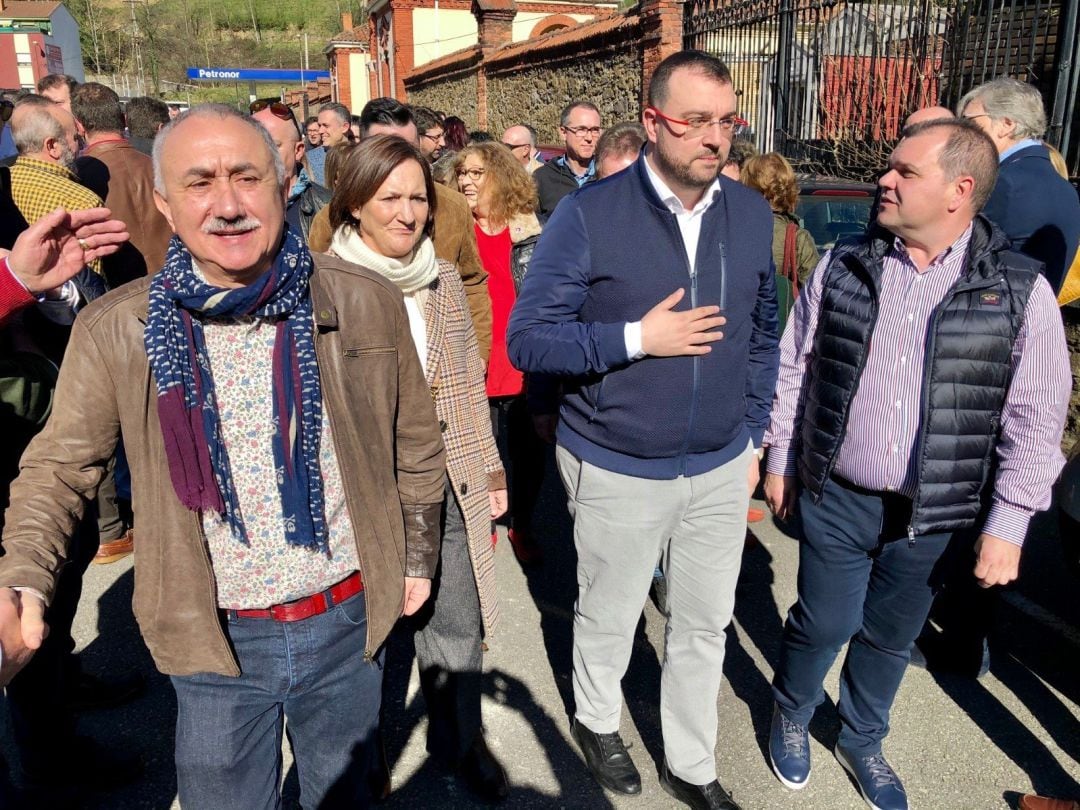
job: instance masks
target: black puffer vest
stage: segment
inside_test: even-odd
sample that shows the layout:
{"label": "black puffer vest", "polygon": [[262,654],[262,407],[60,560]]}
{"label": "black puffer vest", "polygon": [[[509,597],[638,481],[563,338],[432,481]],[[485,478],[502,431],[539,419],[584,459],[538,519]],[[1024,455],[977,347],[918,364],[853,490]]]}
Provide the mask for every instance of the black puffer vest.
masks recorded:
{"label": "black puffer vest", "polygon": [[[1011,378],[1011,355],[1030,292],[1042,265],[1009,249],[1009,241],[998,228],[981,216],[975,219],[968,251],[968,268],[931,315],[918,433],[914,452],[919,475],[908,536],[972,527],[982,515],[991,491],[1001,412]],[[851,400],[857,390],[877,318],[882,259],[896,237],[886,231],[875,228],[869,236],[837,244],[823,284],[819,321],[814,341],[814,360],[808,372],[798,462],[800,479],[815,499],[820,500],[825,480],[830,475],[845,433]]]}

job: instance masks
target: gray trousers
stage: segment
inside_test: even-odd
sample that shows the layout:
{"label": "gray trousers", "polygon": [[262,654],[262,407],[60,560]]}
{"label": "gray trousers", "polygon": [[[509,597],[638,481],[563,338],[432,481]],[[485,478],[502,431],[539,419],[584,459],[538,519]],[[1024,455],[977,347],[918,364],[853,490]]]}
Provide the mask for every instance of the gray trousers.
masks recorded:
{"label": "gray trousers", "polygon": [[662,554],[668,586],[668,616],[661,682],[661,719],[666,761],[674,775],[698,786],[716,779],[715,752],[718,719],[717,705],[725,648],[725,629],[731,620],[746,528],[748,464],[755,458],[750,448],[724,466],[702,475],[671,480],[649,480],[613,473],[582,461],[560,446],[556,457],[574,521],[574,537],[578,560],[578,597],[575,609],[573,649],[573,683],[577,721],[598,734],[618,731],[622,706],[621,681],[629,662],[636,626],[645,602],[658,556]]}
{"label": "gray trousers", "polygon": [[414,638],[421,683],[429,718],[427,744],[428,752],[450,766],[456,766],[481,730],[482,620],[478,591],[469,553],[466,529],[461,511],[452,490],[448,487],[443,512],[443,532],[439,568],[433,583],[432,596],[414,618],[417,627]]}

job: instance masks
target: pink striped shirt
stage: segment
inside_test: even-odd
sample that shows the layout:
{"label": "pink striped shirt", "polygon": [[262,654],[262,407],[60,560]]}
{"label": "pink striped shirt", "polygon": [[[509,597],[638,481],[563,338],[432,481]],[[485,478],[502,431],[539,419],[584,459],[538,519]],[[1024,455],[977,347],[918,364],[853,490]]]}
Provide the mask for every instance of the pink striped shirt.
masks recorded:
{"label": "pink striped shirt", "polygon": [[[884,258],[878,318],[834,470],[836,474],[866,489],[895,491],[913,498],[917,484],[914,451],[920,425],[920,407],[927,336],[932,313],[966,270],[970,227],[920,273],[899,237]],[[1022,545],[1031,515],[1050,506],[1051,488],[1065,461],[1059,448],[1072,382],[1061,314],[1049,284],[1041,276],[1033,287],[1012,354],[1013,377],[1002,412],[997,471],[991,508],[983,532]],[[832,254],[825,255],[798,299],[781,341],[781,362],[770,427],[763,442],[770,447],[767,470],[776,475],[796,475],[796,449],[792,438],[797,435],[806,368],[811,364],[824,275]]]}

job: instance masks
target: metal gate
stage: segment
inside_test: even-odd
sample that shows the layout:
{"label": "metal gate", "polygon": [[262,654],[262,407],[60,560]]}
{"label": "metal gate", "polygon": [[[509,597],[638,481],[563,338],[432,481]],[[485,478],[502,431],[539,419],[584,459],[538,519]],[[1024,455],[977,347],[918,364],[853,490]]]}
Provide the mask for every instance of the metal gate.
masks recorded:
{"label": "metal gate", "polygon": [[800,170],[856,179],[872,179],[883,165],[909,112],[936,103],[952,108],[967,90],[994,77],[1009,76],[1034,84],[1043,94],[1050,124],[1046,139],[1064,152],[1073,175],[1080,174],[1080,123],[1076,116],[1078,0],[914,0],[847,2],[832,0],[687,0],[684,10],[684,47],[702,49],[723,59],[731,70],[742,116],[750,122],[758,148],[783,152]]}

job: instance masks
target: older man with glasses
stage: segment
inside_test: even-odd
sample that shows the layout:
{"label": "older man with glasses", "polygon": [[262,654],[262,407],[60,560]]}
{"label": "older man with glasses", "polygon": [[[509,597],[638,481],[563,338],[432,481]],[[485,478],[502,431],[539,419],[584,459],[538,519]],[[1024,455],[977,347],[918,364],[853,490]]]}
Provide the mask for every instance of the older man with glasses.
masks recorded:
{"label": "older man with glasses", "polygon": [[1080,206],[1075,189],[1053,169],[1046,144],[1042,140],[1047,128],[1047,119],[1041,94],[1035,86],[1009,78],[999,78],[974,88],[958,104],[958,114],[979,126],[993,141],[999,156],[999,176],[982,214],[1002,228],[1009,238],[1011,247],[1043,263],[1045,274],[1055,292],[1059,290],[1080,242]]}
{"label": "older man with glasses", "polygon": [[545,163],[541,158],[537,146],[537,134],[535,129],[530,125],[522,123],[510,127],[505,130],[502,137],[502,144],[508,148],[531,176]]}
{"label": "older man with glasses", "polygon": [[549,217],[561,199],[568,194],[595,179],[596,173],[594,158],[597,143],[602,132],[601,117],[598,108],[589,101],[575,101],[565,107],[560,116],[560,132],[564,138],[565,154],[537,169],[533,175],[539,195],[539,213],[542,219]]}
{"label": "older man with glasses", "polygon": [[307,240],[313,219],[317,213],[330,202],[331,192],[309,176],[305,160],[307,143],[291,108],[282,102],[273,100],[257,100],[250,105],[251,116],[269,132],[280,155],[285,169],[286,207],[286,222],[298,231]]}

